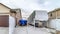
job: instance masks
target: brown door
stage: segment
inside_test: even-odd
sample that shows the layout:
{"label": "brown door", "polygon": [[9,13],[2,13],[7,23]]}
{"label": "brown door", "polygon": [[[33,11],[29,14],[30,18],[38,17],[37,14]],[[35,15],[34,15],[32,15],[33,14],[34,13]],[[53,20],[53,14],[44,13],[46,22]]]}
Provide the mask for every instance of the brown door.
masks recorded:
{"label": "brown door", "polygon": [[9,25],[9,15],[0,15],[0,27],[8,27]]}

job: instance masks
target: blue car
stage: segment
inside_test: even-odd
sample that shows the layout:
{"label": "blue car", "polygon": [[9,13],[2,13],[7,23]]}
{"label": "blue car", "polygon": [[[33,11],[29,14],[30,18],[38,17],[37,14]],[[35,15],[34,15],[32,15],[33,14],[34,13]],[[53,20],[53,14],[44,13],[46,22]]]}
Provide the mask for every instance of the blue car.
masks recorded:
{"label": "blue car", "polygon": [[19,21],[20,26],[24,26],[27,25],[27,20],[22,20],[24,19],[20,20]]}

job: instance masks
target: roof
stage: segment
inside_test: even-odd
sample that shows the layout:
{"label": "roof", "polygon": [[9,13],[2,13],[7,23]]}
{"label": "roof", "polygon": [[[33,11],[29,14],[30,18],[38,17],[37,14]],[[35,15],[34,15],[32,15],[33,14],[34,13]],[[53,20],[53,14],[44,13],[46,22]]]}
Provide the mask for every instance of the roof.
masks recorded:
{"label": "roof", "polygon": [[33,10],[36,11],[47,11],[45,10]]}
{"label": "roof", "polygon": [[56,8],[58,9],[54,9],[53,11],[48,12],[48,14],[54,12],[55,12],[60,10],[60,8]]}
{"label": "roof", "polygon": [[0,3],[0,5],[2,5],[7,8],[11,10],[15,11],[19,10],[20,11],[22,10],[19,8],[15,8],[13,9],[7,6],[2,3]]}
{"label": "roof", "polygon": [[11,8],[7,6],[2,3],[0,3],[0,4],[9,9],[11,9]]}
{"label": "roof", "polygon": [[17,11],[17,10],[21,11],[21,9],[19,8],[15,8],[17,9],[11,9],[11,11]]}

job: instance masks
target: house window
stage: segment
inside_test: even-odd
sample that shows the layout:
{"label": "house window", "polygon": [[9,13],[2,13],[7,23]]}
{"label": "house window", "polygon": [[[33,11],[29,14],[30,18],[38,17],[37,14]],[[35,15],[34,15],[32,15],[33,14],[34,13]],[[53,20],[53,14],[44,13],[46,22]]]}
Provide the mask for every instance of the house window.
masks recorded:
{"label": "house window", "polygon": [[52,13],[50,15],[52,18]]}

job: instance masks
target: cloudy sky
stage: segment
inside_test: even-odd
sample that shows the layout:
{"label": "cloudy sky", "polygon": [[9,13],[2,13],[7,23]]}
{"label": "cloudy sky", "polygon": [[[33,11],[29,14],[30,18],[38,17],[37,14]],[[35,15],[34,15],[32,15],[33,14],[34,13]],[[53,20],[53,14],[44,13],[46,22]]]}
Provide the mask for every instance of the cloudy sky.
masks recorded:
{"label": "cloudy sky", "polygon": [[27,16],[29,14],[34,10],[47,10],[48,12],[56,8],[59,8],[60,6],[60,0],[0,0],[1,3],[3,3],[12,8],[21,8],[22,10],[23,15]]}

